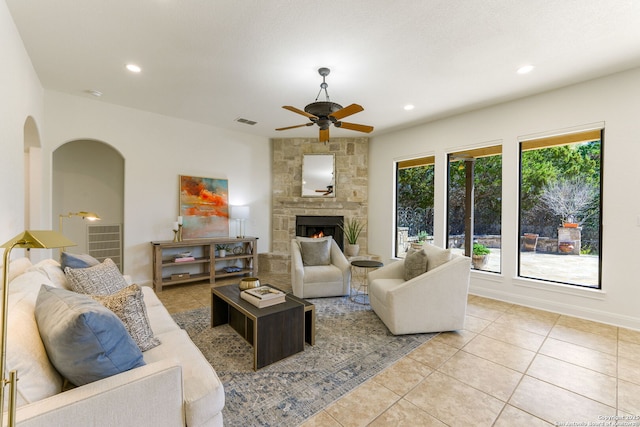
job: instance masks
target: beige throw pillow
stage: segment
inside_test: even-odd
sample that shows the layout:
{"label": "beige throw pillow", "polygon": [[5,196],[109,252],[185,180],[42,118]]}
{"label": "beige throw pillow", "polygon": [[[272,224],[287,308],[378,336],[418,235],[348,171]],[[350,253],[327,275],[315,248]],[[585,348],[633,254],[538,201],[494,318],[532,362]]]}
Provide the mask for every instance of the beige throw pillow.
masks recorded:
{"label": "beige throw pillow", "polygon": [[426,253],[423,250],[415,251],[411,249],[407,253],[404,263],[404,280],[407,281],[412,279],[420,275],[425,273],[427,270],[427,265],[428,261]]}
{"label": "beige throw pillow", "polygon": [[426,243],[423,246],[423,250],[426,254],[428,259],[427,271],[430,271],[447,262],[451,260],[451,249],[445,249]]}

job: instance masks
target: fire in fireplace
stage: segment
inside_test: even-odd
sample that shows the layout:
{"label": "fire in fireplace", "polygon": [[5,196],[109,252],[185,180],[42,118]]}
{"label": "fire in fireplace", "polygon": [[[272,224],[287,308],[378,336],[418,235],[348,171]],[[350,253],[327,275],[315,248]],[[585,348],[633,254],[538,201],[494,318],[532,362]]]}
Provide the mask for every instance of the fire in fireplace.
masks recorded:
{"label": "fire in fireplace", "polygon": [[296,216],[296,236],[317,238],[327,236],[332,236],[340,248],[343,249],[343,233],[339,226],[343,223],[344,217],[342,216]]}

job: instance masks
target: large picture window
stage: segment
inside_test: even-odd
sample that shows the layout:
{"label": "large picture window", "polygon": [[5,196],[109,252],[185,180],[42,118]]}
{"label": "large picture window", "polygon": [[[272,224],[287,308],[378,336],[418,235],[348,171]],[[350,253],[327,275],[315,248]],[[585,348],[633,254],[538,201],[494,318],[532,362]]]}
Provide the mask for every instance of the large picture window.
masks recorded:
{"label": "large picture window", "polygon": [[395,257],[404,258],[407,251],[411,246],[417,247],[426,242],[432,242],[433,236],[434,173],[434,157],[431,156],[396,162],[396,222]]}
{"label": "large picture window", "polygon": [[520,245],[518,271],[520,277],[594,288],[600,288],[602,250],[601,245],[602,155],[603,131],[599,129],[542,138],[520,141],[520,212],[519,224]]}
{"label": "large picture window", "polygon": [[447,218],[448,230],[448,246],[452,251],[471,257],[473,269],[497,273],[501,272],[501,250],[502,246],[501,227],[502,195],[502,157],[500,144],[493,146],[450,153],[449,158]]}

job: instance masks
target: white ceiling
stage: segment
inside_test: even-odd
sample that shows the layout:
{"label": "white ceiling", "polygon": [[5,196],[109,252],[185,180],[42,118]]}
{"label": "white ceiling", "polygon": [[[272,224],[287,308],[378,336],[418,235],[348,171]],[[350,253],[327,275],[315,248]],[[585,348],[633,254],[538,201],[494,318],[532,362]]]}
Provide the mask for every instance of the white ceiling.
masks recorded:
{"label": "white ceiling", "polygon": [[[275,128],[306,123],[308,119],[280,107],[287,104],[301,109],[316,98],[322,80],[316,71],[320,66],[332,69],[327,79],[330,100],[346,106],[358,102],[365,110],[344,120],[375,126],[373,135],[640,66],[640,1],[634,0],[327,0],[321,1],[273,0],[5,0],[44,88],[265,137],[316,137],[319,130],[314,126],[276,133]],[[358,132],[332,128],[331,136],[361,136]],[[515,70],[530,62],[536,69],[527,75],[518,75]],[[137,63],[143,71],[136,75],[125,70],[125,63]],[[237,123],[237,117],[257,121],[255,126]],[[104,94],[98,99],[86,93],[92,89]],[[415,104],[414,111],[403,111],[404,104]]]}

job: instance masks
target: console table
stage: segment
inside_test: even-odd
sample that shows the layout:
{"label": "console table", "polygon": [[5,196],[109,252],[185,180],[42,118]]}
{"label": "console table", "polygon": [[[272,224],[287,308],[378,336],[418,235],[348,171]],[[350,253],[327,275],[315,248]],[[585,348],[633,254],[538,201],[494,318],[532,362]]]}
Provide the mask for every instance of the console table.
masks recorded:
{"label": "console table", "polygon": [[[185,240],[180,242],[166,241],[151,241],[153,264],[153,282],[156,292],[161,292],[164,286],[207,280],[214,285],[216,278],[240,275],[253,275],[258,273],[257,237],[231,238],[227,236],[218,238]],[[225,245],[230,247],[225,257],[216,256],[216,245]],[[189,261],[175,262],[183,252],[191,252],[194,259]],[[233,271],[226,271],[224,267],[235,267]]]}

